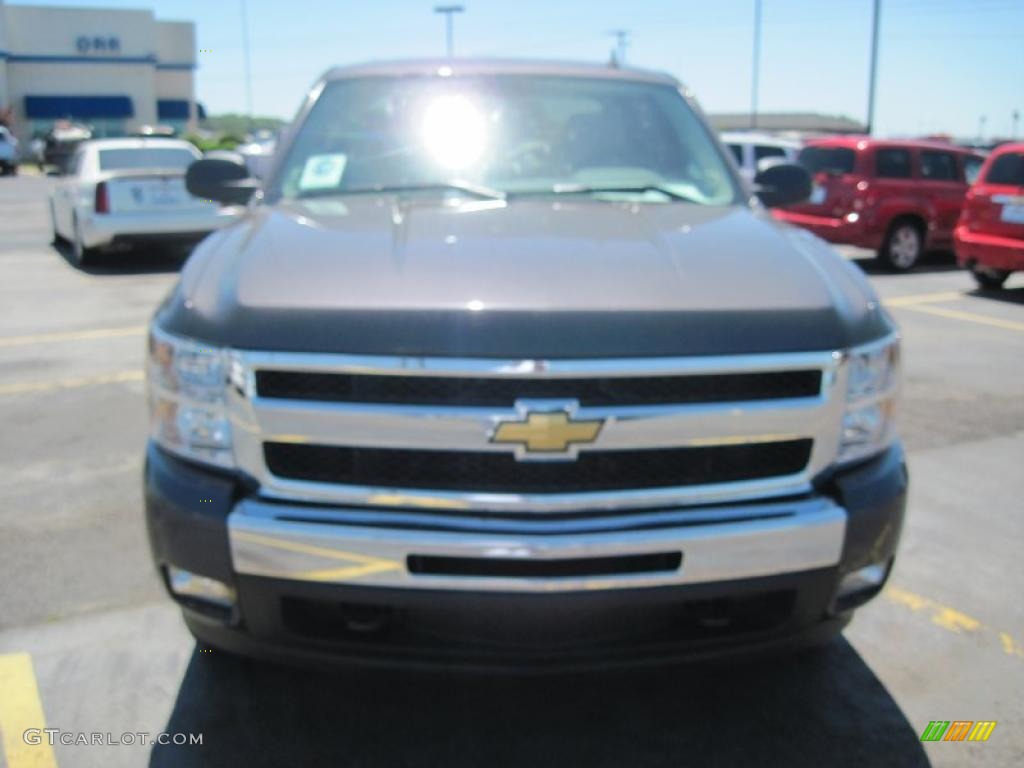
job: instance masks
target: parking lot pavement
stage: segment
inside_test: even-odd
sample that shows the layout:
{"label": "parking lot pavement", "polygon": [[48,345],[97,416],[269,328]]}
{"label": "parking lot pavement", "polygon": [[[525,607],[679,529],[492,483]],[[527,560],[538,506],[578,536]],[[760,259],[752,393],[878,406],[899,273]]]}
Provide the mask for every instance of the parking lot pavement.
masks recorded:
{"label": "parking lot pavement", "polygon": [[[865,268],[904,330],[905,382],[902,418],[911,472],[910,512],[895,573],[884,595],[860,612],[842,638],[822,653],[751,663],[552,677],[306,671],[259,664],[197,649],[161,591],[150,566],[141,516],[141,453],[146,433],[141,374],[145,324],[155,305],[175,281],[176,259],[135,253],[82,273],[50,244],[46,195],[51,179],[0,178],[0,598],[0,766],[190,766],[311,764],[445,766],[514,765],[658,766],[751,764],[820,765],[1024,764],[1024,625],[1021,505],[1024,445],[1024,281],[1015,276],[1000,296],[975,292],[968,276],[940,258],[911,275],[877,274],[862,252],[845,251]],[[20,738],[27,726],[90,733],[202,733],[202,746],[78,745],[29,749]],[[987,743],[920,743],[930,720],[995,720],[998,724]]]}

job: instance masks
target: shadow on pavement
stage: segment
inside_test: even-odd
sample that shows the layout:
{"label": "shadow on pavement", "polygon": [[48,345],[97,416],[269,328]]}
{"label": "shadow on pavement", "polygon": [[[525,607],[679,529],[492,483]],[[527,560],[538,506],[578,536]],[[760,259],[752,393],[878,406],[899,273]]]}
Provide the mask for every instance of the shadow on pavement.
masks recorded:
{"label": "shadow on pavement", "polygon": [[95,263],[85,267],[80,267],[75,263],[70,244],[62,242],[56,244],[51,242],[50,247],[67,263],[68,267],[90,275],[101,276],[171,273],[180,271],[191,250],[169,248],[133,249],[129,251],[106,253],[100,254]]}
{"label": "shadow on pavement", "polygon": [[1001,290],[988,290],[976,289],[968,292],[968,295],[981,298],[1013,304],[1024,304],[1024,287],[1017,287],[1015,288],[1005,288]]}
{"label": "shadow on pavement", "polygon": [[850,259],[856,264],[868,275],[885,275],[895,277],[910,277],[923,274],[964,271],[967,281],[966,285],[974,285],[967,272],[957,265],[954,253],[944,251],[936,251],[924,254],[911,271],[903,273],[895,273],[884,266],[875,258],[873,254],[863,257],[858,256]]}
{"label": "shadow on pavement", "polygon": [[917,733],[882,684],[845,640],[841,639],[820,652],[753,663],[567,676],[536,677],[480,676],[357,671],[328,673],[259,664],[221,654],[193,654],[165,732],[203,733],[202,747],[156,746],[150,756],[152,768],[281,765],[410,766],[631,766],[737,765],[836,766],[929,765]]}

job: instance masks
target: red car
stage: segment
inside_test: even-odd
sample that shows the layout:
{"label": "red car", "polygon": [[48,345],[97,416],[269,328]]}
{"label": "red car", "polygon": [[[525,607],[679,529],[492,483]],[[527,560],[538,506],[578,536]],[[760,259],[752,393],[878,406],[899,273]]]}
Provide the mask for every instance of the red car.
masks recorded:
{"label": "red car", "polygon": [[1024,143],[1004,144],[995,150],[982,167],[977,181],[968,193],[954,237],[955,248],[958,262],[970,269],[979,286],[985,289],[1000,289],[1011,272],[1024,269]]}
{"label": "red car", "polygon": [[810,198],[804,203],[773,211],[777,217],[810,230],[828,241],[876,250],[880,261],[890,269],[901,271],[911,269],[926,250],[949,247],[967,189],[984,162],[981,156],[946,143],[918,141],[879,140],[863,137],[837,137],[809,142],[798,155],[798,160],[813,176],[814,184]]}

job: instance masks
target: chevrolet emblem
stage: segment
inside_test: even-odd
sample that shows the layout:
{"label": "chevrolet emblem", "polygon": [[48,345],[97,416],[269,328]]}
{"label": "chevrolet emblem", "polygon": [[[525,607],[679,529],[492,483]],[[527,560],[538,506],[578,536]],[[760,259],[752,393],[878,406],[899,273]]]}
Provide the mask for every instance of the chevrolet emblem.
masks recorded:
{"label": "chevrolet emblem", "polygon": [[567,454],[574,457],[576,445],[595,442],[605,420],[586,420],[574,421],[566,410],[559,411],[543,412],[529,411],[522,421],[506,421],[499,424],[494,430],[490,438],[492,443],[513,444],[518,446],[517,457],[526,458],[531,454]]}

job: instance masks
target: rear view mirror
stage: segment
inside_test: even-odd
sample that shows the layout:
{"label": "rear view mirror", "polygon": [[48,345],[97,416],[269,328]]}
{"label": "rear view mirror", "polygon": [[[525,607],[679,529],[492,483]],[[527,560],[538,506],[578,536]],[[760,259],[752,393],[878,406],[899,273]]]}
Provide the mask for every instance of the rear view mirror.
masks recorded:
{"label": "rear view mirror", "polygon": [[799,165],[788,163],[779,163],[760,171],[754,179],[755,190],[762,203],[768,207],[780,207],[794,204],[804,201],[810,196],[812,185],[811,178],[806,169]]}
{"label": "rear view mirror", "polygon": [[206,158],[195,161],[186,170],[185,182],[188,192],[197,198],[216,201],[226,205],[245,205],[259,186],[259,182],[250,176],[244,162],[238,162],[233,159],[215,158]]}

